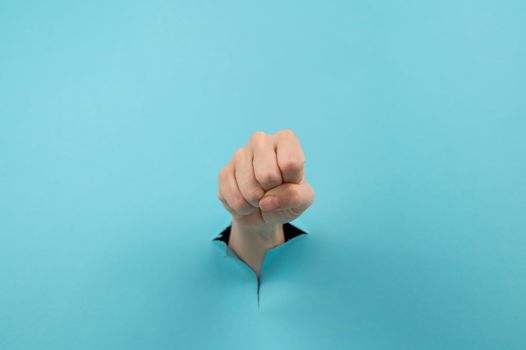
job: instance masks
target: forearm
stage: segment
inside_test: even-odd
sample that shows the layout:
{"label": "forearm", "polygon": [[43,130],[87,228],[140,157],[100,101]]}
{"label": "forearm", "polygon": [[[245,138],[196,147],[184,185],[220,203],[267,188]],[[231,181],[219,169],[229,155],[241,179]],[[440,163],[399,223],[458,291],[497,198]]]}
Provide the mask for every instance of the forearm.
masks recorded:
{"label": "forearm", "polygon": [[268,250],[284,243],[285,239],[284,237],[283,224],[250,225],[244,224],[233,215],[229,244],[230,248],[234,250],[239,257],[259,276],[263,260],[265,255]]}

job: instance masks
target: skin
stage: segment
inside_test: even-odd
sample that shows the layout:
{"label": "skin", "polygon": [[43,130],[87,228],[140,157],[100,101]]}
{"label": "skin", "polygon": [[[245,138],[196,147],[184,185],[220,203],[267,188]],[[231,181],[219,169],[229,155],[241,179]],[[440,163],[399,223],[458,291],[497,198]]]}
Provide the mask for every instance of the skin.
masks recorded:
{"label": "skin", "polygon": [[299,140],[291,130],[283,130],[273,134],[267,134],[263,132],[255,132],[244,147],[237,149],[230,160],[221,170],[218,177],[218,198],[233,217],[229,242],[229,246],[255,273],[259,277],[264,257],[267,251],[284,243],[283,225],[299,217],[314,201],[314,191],[305,178],[304,169],[305,157]]}

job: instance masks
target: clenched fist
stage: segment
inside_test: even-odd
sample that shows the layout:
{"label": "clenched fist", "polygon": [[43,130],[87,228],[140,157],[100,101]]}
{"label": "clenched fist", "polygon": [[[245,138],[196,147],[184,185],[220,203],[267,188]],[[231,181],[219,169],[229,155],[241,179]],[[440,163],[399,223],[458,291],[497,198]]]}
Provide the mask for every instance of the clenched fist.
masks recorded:
{"label": "clenched fist", "polygon": [[292,131],[284,130],[272,135],[261,132],[254,133],[246,145],[236,151],[230,161],[220,172],[218,181],[219,185],[218,198],[238,222],[245,225],[255,226],[267,224],[281,224],[289,222],[301,215],[312,204],[314,197],[313,189],[306,180],[304,174],[304,166],[305,158],[299,141]]}
{"label": "clenched fist", "polygon": [[227,165],[220,171],[218,181],[219,188],[218,197],[226,209],[231,213],[233,218],[231,238],[231,245],[258,274],[260,264],[266,250],[283,243],[283,234],[282,225],[295,219],[303,213],[312,203],[314,198],[314,191],[305,178],[304,169],[305,158],[299,140],[291,130],[284,130],[272,135],[261,132],[254,133],[246,145],[236,151]]}

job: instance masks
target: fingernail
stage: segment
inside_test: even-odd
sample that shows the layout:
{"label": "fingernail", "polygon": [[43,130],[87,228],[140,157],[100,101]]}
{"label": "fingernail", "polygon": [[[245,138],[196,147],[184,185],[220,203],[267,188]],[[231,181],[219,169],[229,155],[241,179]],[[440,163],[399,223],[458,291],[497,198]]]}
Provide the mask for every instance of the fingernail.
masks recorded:
{"label": "fingernail", "polygon": [[263,198],[260,202],[260,207],[261,209],[266,211],[269,210],[273,210],[278,209],[280,205],[279,198],[275,196],[270,196]]}

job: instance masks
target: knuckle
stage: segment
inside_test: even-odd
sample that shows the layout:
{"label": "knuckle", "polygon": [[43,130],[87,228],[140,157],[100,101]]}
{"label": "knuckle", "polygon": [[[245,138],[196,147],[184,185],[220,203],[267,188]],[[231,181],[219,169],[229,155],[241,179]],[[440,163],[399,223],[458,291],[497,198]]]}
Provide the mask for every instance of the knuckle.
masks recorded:
{"label": "knuckle", "polygon": [[291,130],[289,129],[285,129],[278,132],[278,135],[282,137],[295,137],[295,133]]}
{"label": "knuckle", "polygon": [[255,144],[260,144],[265,141],[266,137],[266,135],[264,132],[260,131],[257,131],[253,133],[250,139],[250,143]]}
{"label": "knuckle", "polygon": [[239,148],[234,152],[233,157],[233,159],[236,161],[242,159],[242,158],[244,155],[244,148]]}
{"label": "knuckle", "polygon": [[219,173],[218,177],[219,181],[226,179],[227,175],[227,171],[226,168],[222,168]]}
{"label": "knuckle", "polygon": [[304,161],[302,158],[298,157],[292,157],[283,162],[282,166],[282,170],[286,172],[298,172],[302,170],[304,166]]}
{"label": "knuckle", "polygon": [[281,181],[281,175],[276,172],[271,170],[267,170],[260,173],[259,176],[258,180],[266,184],[273,184],[280,183]]}

